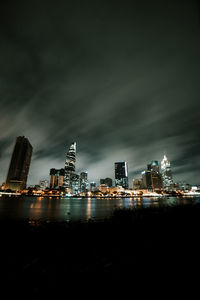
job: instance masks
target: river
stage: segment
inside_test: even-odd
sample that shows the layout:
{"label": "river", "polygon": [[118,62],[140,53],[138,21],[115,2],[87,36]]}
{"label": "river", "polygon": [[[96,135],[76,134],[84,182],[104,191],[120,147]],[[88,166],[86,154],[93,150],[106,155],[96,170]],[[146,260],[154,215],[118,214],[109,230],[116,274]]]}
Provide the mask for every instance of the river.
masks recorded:
{"label": "river", "polygon": [[0,198],[0,220],[20,220],[56,222],[75,221],[80,221],[78,220],[86,221],[90,219],[95,220],[102,220],[112,215],[113,211],[117,208],[126,208],[137,209],[141,207],[157,207],[165,205],[169,206],[173,205],[190,204],[200,203],[200,197],[151,197],[129,198],[111,198],[107,199],[103,198],[98,199],[96,198],[74,198],[40,197],[11,196],[3,195]]}

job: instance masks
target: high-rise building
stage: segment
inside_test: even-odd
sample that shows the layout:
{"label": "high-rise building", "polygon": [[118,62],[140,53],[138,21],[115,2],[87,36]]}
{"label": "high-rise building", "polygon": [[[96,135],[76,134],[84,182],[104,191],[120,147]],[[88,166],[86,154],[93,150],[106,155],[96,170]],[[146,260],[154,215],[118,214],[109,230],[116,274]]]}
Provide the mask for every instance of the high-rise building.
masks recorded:
{"label": "high-rise building", "polygon": [[76,154],[76,142],[73,142],[70,147],[68,153],[67,151],[66,157],[64,173],[64,178],[63,187],[64,187],[66,192],[74,194],[78,194],[80,190],[80,186],[79,175],[75,173]]}
{"label": "high-rise building", "polygon": [[80,175],[80,192],[87,192],[89,189],[88,177],[88,173],[86,172],[81,172]]}
{"label": "high-rise building", "polygon": [[159,170],[159,166],[158,161],[152,161],[150,165],[149,163],[147,166],[147,170],[157,173],[161,172]]}
{"label": "high-rise building", "polygon": [[76,142],[73,142],[70,147],[68,152],[66,153],[65,170],[64,180],[63,184],[64,188],[69,189],[73,188],[72,187],[72,174],[75,174],[75,170],[76,154]]}
{"label": "high-rise building", "polygon": [[142,184],[144,188],[149,190],[152,191],[152,182],[151,175],[151,171],[147,170],[145,171],[143,171],[142,174]]}
{"label": "high-rise building", "polygon": [[19,191],[25,189],[27,181],[30,164],[31,160],[32,152],[33,148],[28,139],[23,136],[18,136],[20,137],[17,137],[12,156],[10,164],[6,181],[6,189],[10,189],[15,191]]}
{"label": "high-rise building", "polygon": [[80,184],[79,175],[74,173],[73,172],[70,176],[71,186],[71,190],[73,195],[77,195],[80,191]]}
{"label": "high-rise building", "polygon": [[123,161],[124,162],[116,162],[115,165],[115,185],[117,186],[121,186],[126,189],[128,189],[128,166],[127,162]]}
{"label": "high-rise building", "polygon": [[96,182],[91,182],[90,185],[90,191],[95,191],[97,186]]}
{"label": "high-rise building", "polygon": [[110,178],[106,178],[104,179],[100,179],[100,185],[102,185],[103,184],[109,186],[107,187],[112,187],[112,179]]}
{"label": "high-rise building", "polygon": [[161,162],[161,172],[163,180],[163,184],[165,189],[171,189],[169,188],[173,186],[173,180],[172,176],[171,167],[170,163],[167,158],[165,154],[164,157],[162,161]]}
{"label": "high-rise building", "polygon": [[148,189],[150,191],[155,191],[155,192],[159,191],[163,189],[162,175],[160,174],[158,161],[152,161],[151,163],[147,165],[147,170],[142,172],[142,180],[144,188]]}
{"label": "high-rise building", "polygon": [[152,170],[151,174],[152,190],[156,192],[161,190],[163,189],[163,185],[162,176],[160,173],[154,172]]}
{"label": "high-rise building", "polygon": [[63,168],[59,169],[51,168],[53,169],[50,169],[49,186],[49,188],[59,188],[63,186],[63,182],[64,176],[65,173]]}

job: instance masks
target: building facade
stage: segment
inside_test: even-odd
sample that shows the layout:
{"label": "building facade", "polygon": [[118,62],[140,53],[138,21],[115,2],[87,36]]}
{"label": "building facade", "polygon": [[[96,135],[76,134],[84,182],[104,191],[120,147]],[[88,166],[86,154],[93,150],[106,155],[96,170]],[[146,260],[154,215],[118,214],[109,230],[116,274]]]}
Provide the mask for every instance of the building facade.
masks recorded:
{"label": "building facade", "polygon": [[143,189],[141,188],[143,188],[143,184],[142,180],[138,179],[133,179],[133,190]]}
{"label": "building facade", "polygon": [[154,192],[161,191],[163,189],[163,185],[162,176],[160,173],[152,172],[151,173],[151,179],[152,185],[152,189]]}
{"label": "building facade", "polygon": [[96,190],[97,186],[96,182],[90,182],[90,191],[92,191],[92,192]]}
{"label": "building facade", "polygon": [[6,185],[6,189],[10,189],[14,191],[19,191],[25,189],[26,187],[27,180],[31,161],[31,159],[33,148],[29,141],[26,137],[22,136],[18,136],[20,137],[17,137],[16,141],[12,155],[10,164],[7,177],[5,187]]}
{"label": "building facade", "polygon": [[75,170],[76,156],[76,142],[73,142],[70,147],[68,152],[66,154],[66,158],[64,172],[64,180],[63,185],[65,189],[72,189],[72,175],[75,174]]}
{"label": "building facade", "polygon": [[80,192],[87,192],[89,189],[88,177],[88,173],[86,172],[81,172],[80,175]]}
{"label": "building facade", "polygon": [[155,160],[153,161],[149,164],[147,166],[147,170],[155,173],[160,173],[159,166],[159,165],[158,161]]}
{"label": "building facade", "polygon": [[116,162],[115,165],[115,185],[117,186],[121,186],[126,189],[128,189],[129,184],[128,183],[128,165],[126,161],[122,161],[124,162]]}
{"label": "building facade", "polygon": [[161,171],[163,182],[164,188],[168,190],[173,186],[173,179],[172,175],[170,162],[168,160],[165,154],[164,157],[162,161],[161,162]]}
{"label": "building facade", "polygon": [[65,190],[66,193],[71,194],[78,194],[80,191],[80,186],[79,175],[75,173],[76,153],[76,142],[73,142],[70,147],[68,152],[66,154],[66,158],[64,172],[64,177],[63,186]]}
{"label": "building facade", "polygon": [[106,178],[104,179],[100,179],[100,185],[102,185],[103,184],[109,186],[107,187],[112,187],[112,179],[110,178]]}
{"label": "building facade", "polygon": [[80,177],[78,174],[74,173],[72,173],[70,178],[71,184],[70,182],[71,186],[71,192],[73,195],[77,195],[80,191],[80,181],[79,177]]}
{"label": "building facade", "polygon": [[148,189],[146,190],[152,191],[152,184],[151,175],[151,171],[147,170],[145,171],[143,171],[142,174],[142,184],[143,188]]}
{"label": "building facade", "polygon": [[163,185],[162,176],[159,169],[159,165],[158,161],[152,161],[151,163],[147,165],[147,170],[142,172],[142,183],[143,187],[149,191],[152,191],[157,192],[162,190],[163,189]]}
{"label": "building facade", "polygon": [[52,168],[51,170],[50,168],[49,184],[49,188],[53,189],[57,188],[61,188],[63,185],[64,177],[65,173],[63,168],[59,169]]}

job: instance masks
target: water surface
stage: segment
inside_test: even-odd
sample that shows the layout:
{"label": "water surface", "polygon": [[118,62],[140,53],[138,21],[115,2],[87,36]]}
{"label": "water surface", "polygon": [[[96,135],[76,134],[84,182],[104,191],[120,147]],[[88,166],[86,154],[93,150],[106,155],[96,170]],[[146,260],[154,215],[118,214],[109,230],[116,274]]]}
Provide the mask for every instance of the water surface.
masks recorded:
{"label": "water surface", "polygon": [[111,198],[107,199],[103,198],[98,199],[96,198],[67,198],[45,197],[28,197],[24,196],[16,197],[10,197],[4,194],[0,199],[0,220],[33,220],[61,222],[66,221],[80,221],[78,220],[86,221],[90,219],[97,220],[101,220],[112,215],[113,211],[117,208],[128,208],[137,209],[141,207],[157,207],[165,205],[195,204],[200,202],[200,197],[164,197],[156,198],[158,197],[128,198],[119,198],[121,199]]}

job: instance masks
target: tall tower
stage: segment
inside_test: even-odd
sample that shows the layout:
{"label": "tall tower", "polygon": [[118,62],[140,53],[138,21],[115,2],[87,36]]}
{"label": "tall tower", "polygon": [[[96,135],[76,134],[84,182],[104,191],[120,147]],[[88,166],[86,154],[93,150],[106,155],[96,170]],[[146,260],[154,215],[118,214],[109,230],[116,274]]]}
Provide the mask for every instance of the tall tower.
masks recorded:
{"label": "tall tower", "polygon": [[66,153],[65,170],[64,180],[63,184],[64,188],[68,189],[72,189],[72,183],[73,185],[75,181],[78,181],[78,179],[75,173],[76,154],[76,142],[73,142],[70,147],[68,152]]}
{"label": "tall tower", "polygon": [[86,172],[81,172],[80,175],[80,192],[85,192],[89,190],[88,175],[88,173]]}
{"label": "tall tower", "polygon": [[125,162],[116,162],[115,165],[115,182],[116,186],[121,186],[126,189],[128,189],[128,166],[127,162],[123,161]]}
{"label": "tall tower", "polygon": [[18,136],[20,137],[17,137],[12,156],[10,164],[6,181],[6,188],[11,190],[18,191],[22,190],[26,188],[27,179],[31,160],[32,152],[33,148],[28,139],[23,136]]}
{"label": "tall tower", "polygon": [[169,189],[173,184],[173,180],[172,175],[170,162],[168,160],[165,154],[164,153],[164,157],[162,161],[161,162],[161,171],[163,180],[163,184],[166,189]]}

